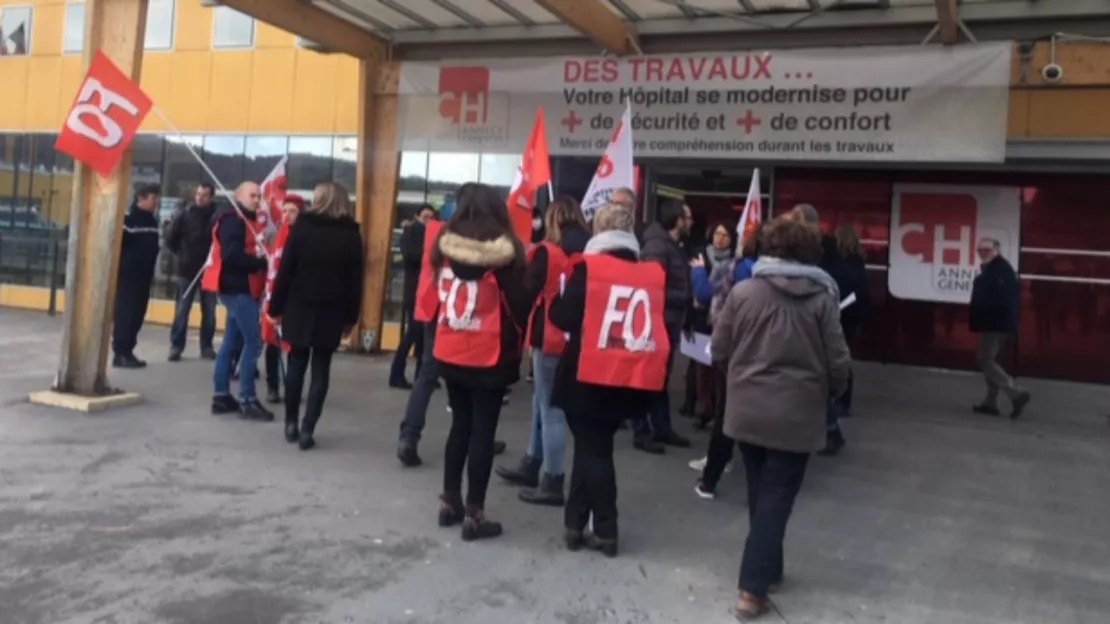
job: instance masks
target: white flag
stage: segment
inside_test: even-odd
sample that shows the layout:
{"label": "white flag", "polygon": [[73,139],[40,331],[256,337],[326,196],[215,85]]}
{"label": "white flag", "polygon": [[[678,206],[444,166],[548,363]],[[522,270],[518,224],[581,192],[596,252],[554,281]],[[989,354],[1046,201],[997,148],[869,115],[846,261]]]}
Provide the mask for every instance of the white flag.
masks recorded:
{"label": "white flag", "polygon": [[608,203],[611,193],[618,188],[634,189],[633,142],[631,124],[631,106],[629,102],[618,126],[600,162],[582,203],[581,209],[586,220],[591,220],[598,209]]}
{"label": "white flag", "polygon": [[737,226],[737,235],[738,247],[742,248],[748,237],[758,235],[759,228],[762,222],[762,209],[760,179],[760,172],[757,167],[753,172],[748,194],[742,214]]}

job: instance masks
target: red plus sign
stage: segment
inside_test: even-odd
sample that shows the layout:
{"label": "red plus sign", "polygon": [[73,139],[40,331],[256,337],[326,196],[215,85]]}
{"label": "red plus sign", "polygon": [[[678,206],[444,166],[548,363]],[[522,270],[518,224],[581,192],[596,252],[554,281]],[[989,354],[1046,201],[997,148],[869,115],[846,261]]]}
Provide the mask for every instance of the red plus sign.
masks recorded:
{"label": "red plus sign", "polygon": [[568,131],[572,133],[575,132],[577,126],[584,122],[583,120],[576,115],[575,111],[571,110],[568,117],[562,119],[561,123],[568,128]]}
{"label": "red plus sign", "polygon": [[745,130],[746,134],[751,134],[755,126],[761,125],[762,121],[760,118],[754,116],[753,112],[749,108],[744,117],[738,118],[736,122],[738,126],[743,126]]}

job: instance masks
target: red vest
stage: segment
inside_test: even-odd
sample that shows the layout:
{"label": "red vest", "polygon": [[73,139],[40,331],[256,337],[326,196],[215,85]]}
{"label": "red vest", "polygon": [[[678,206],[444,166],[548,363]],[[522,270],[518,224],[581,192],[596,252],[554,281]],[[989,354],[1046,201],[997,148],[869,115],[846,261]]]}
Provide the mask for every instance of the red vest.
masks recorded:
{"label": "red vest", "polygon": [[[206,292],[219,293],[220,276],[222,268],[222,255],[218,231],[223,219],[230,215],[234,218],[243,218],[239,215],[228,212],[218,218],[212,232],[212,243],[201,280],[201,289]],[[251,295],[256,301],[262,298],[266,283],[266,272],[251,273],[248,277],[249,287]],[[260,233],[257,225],[252,222],[246,222],[245,233],[245,250],[247,254],[254,255]]]}
{"label": "red vest", "polygon": [[531,248],[528,254],[528,262],[532,261],[537,249],[543,247],[547,249],[547,268],[545,278],[544,288],[534,305],[529,317],[527,329],[527,344],[532,345],[532,331],[534,316],[543,308],[542,312],[545,316],[544,321],[544,334],[542,338],[542,353],[549,355],[561,355],[566,345],[567,340],[566,335],[551,323],[548,317],[553,299],[561,293],[561,278],[569,264],[569,258],[558,245],[548,242],[544,242]]}
{"label": "red vest", "polygon": [[417,288],[413,315],[415,321],[425,323],[430,322],[435,318],[440,299],[433,277],[433,270],[430,260],[431,252],[444,223],[440,221],[430,221],[425,224],[425,234],[422,259]]}
{"label": "red vest", "polygon": [[443,363],[472,368],[493,368],[499,360],[501,353],[501,316],[502,294],[492,271],[487,271],[480,280],[463,280],[456,277],[448,265],[440,269],[438,282],[439,312],[437,322],[434,357]]}
{"label": "red vest", "polygon": [[581,382],[595,385],[651,391],[663,390],[666,379],[668,358],[671,347],[664,321],[665,289],[665,273],[659,264],[653,262],[635,263],[604,255],[584,256],[587,274],[585,305],[577,379]]}
{"label": "red vest", "polygon": [[268,315],[273,287],[280,265],[282,254],[290,232],[290,224],[283,222],[271,245],[269,269],[266,277],[263,310],[261,317],[261,332],[264,343],[281,347],[285,353],[291,352],[291,347],[286,341],[282,340],[277,327],[269,320]]}

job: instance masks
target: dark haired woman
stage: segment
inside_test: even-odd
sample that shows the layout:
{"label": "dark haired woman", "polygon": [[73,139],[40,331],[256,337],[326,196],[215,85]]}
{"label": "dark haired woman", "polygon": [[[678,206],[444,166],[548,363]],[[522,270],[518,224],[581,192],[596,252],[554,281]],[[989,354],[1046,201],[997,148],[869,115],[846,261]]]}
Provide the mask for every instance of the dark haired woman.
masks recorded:
{"label": "dark haired woman", "polygon": [[[522,330],[533,302],[525,282],[525,254],[521,242],[515,237],[505,202],[493,188],[480,184],[466,184],[459,190],[457,207],[441,231],[430,256],[431,267],[436,271],[440,302],[438,310],[434,356],[446,385],[453,423],[445,445],[444,484],[439,515],[440,527],[462,523],[462,538],[467,541],[498,536],[503,531],[500,523],[487,519],[483,510],[493,463],[495,434],[506,388],[518,380],[522,356]],[[465,503],[461,492],[464,467],[469,481]]]}

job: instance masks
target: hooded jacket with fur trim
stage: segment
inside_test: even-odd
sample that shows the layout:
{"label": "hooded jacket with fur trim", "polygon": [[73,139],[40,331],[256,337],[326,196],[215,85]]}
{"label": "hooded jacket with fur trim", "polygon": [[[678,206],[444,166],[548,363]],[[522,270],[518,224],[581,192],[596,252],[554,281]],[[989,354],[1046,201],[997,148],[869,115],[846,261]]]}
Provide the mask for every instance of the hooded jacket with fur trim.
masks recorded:
{"label": "hooded jacket with fur trim", "polygon": [[521,266],[516,265],[516,247],[509,237],[503,236],[490,240],[480,240],[446,229],[441,233],[436,245],[455,274],[462,280],[479,280],[492,269],[505,303],[501,308],[501,333],[500,356],[496,364],[489,368],[477,368],[458,366],[439,361],[440,373],[444,380],[472,388],[491,389],[505,388],[519,380],[525,325],[532,303]]}

